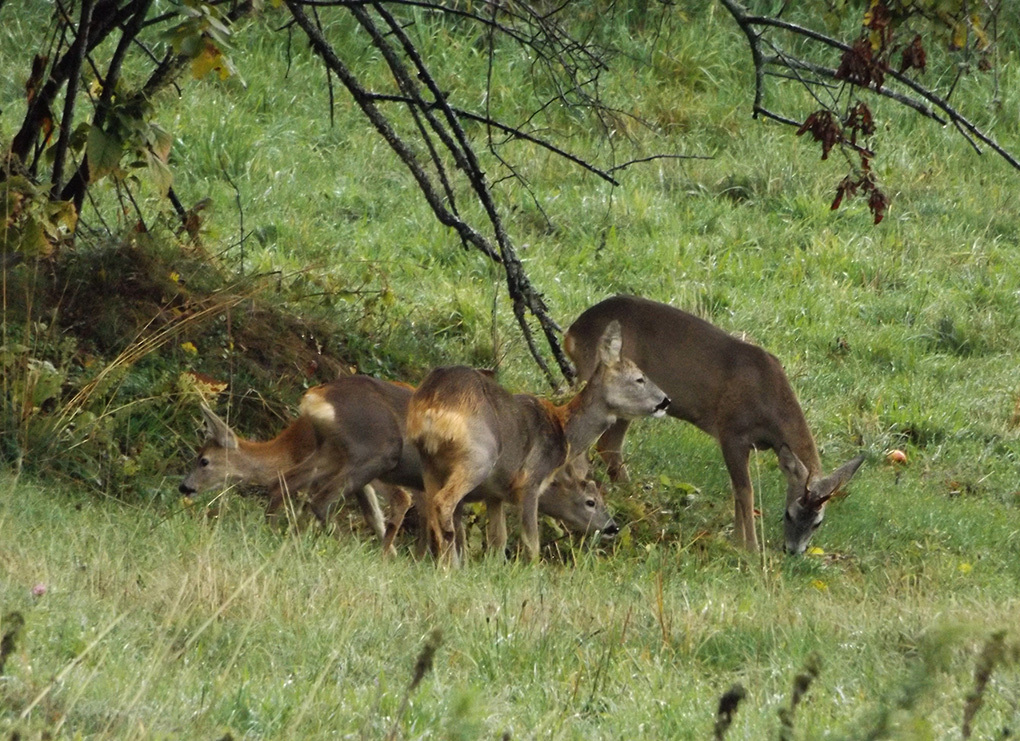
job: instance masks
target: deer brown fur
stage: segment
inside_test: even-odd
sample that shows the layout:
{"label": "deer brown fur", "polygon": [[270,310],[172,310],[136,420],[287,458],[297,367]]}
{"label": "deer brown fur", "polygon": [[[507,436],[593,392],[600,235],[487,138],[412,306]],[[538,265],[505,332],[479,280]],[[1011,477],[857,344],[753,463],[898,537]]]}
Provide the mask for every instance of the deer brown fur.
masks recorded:
{"label": "deer brown fur", "polygon": [[503,522],[502,507],[507,501],[521,508],[522,536],[528,557],[536,558],[539,548],[537,518],[539,499],[557,473],[573,455],[583,454],[595,439],[618,418],[662,414],[669,400],[634,363],[620,356],[620,328],[610,326],[598,346],[599,361],[587,386],[563,407],[527,394],[512,395],[486,374],[460,365],[433,370],[414,393],[408,411],[408,433],[421,455],[425,493],[425,517],[431,544],[441,562],[457,565],[461,557],[456,544],[455,512],[466,498],[483,498],[490,512],[490,545],[505,542],[505,533],[495,529]]}
{"label": "deer brown fur", "polygon": [[[784,527],[787,552],[802,553],[824,516],[824,507],[835,491],[850,479],[864,460],[862,455],[824,477],[816,444],[795,394],[778,359],[761,348],[736,338],[710,323],[674,307],[634,296],[618,296],[602,301],[581,314],[566,333],[563,347],[576,365],[580,379],[591,377],[597,365],[599,339],[606,326],[615,321],[622,327],[623,354],[638,364],[672,398],[667,414],[692,423],[718,440],[733,487],[736,536],[749,549],[759,548],[754,525],[754,496],[748,465],[751,449],[773,449],[787,481]],[[621,419],[606,431],[596,445],[613,480],[627,478],[621,454],[629,420]]]}

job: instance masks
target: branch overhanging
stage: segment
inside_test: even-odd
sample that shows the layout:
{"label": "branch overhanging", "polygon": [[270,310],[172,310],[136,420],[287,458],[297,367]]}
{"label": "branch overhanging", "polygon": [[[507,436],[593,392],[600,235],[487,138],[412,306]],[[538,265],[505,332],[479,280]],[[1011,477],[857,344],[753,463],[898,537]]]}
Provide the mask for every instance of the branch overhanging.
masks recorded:
{"label": "branch overhanging", "polygon": [[[755,92],[752,112],[755,117],[761,115],[783,123],[798,126],[802,123],[772,111],[763,104],[765,79],[768,65],[775,65],[792,70],[802,70],[829,77],[835,77],[835,71],[787,54],[764,55],[761,48],[763,28],[776,28],[822,44],[845,53],[851,50],[851,46],[816,30],[778,18],[752,14],[736,0],[720,0],[747,38],[755,73]],[[891,68],[885,72],[886,76],[911,91],[919,100],[885,88],[867,87],[869,91],[889,98],[943,124],[950,122],[976,150],[980,151],[973,140],[978,139],[994,151],[1015,169],[1020,170],[1020,160],[952,106],[945,97],[922,85],[907,75]],[[941,111],[944,118],[934,110]]]}

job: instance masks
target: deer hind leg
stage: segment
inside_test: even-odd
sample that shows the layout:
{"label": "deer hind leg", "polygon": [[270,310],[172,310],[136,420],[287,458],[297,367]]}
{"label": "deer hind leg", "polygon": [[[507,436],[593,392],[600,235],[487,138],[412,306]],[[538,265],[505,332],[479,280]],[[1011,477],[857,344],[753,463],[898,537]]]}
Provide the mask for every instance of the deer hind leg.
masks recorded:
{"label": "deer hind leg", "polygon": [[507,534],[504,507],[504,501],[497,499],[486,499],[487,526],[486,535],[486,546],[489,554],[497,554],[502,558],[505,554],[507,538]]}
{"label": "deer hind leg", "polygon": [[331,504],[339,496],[346,499],[352,495],[356,496],[366,521],[381,541],[385,540],[385,523],[374,490],[369,487],[371,481],[391,471],[399,460],[400,449],[372,450],[360,446],[345,445],[345,451],[334,445],[337,472],[332,478],[331,485],[323,486],[310,501],[310,509],[323,524],[327,521]]}
{"label": "deer hind leg", "polygon": [[444,487],[437,492],[435,497],[430,499],[427,515],[428,529],[431,548],[439,563],[455,567],[459,566],[459,555],[456,540],[457,526],[455,522],[455,513],[460,501],[452,501],[455,494],[451,489]]}
{"label": "deer hind leg", "polygon": [[366,484],[354,492],[366,522],[385,545],[386,535],[386,526],[384,517],[380,508],[375,490],[370,484]]}
{"label": "deer hind leg", "polygon": [[376,478],[376,470],[364,470],[352,471],[348,468],[341,471],[330,478],[317,481],[310,492],[308,507],[317,520],[325,527],[329,524],[332,503],[339,498],[346,500],[353,495],[356,499],[366,522],[381,542],[385,542],[386,530],[385,520],[374,489],[369,482]]}
{"label": "deer hind leg", "polygon": [[731,479],[734,499],[735,534],[739,542],[749,550],[759,550],[754,519],[754,493],[750,477],[748,462],[751,447],[739,442],[723,441],[722,446],[723,457]]}
{"label": "deer hind leg", "polygon": [[483,456],[478,461],[466,460],[454,465],[442,485],[437,490],[435,478],[427,469],[425,478],[427,507],[426,514],[431,545],[441,564],[459,567],[460,554],[457,540],[462,540],[463,536],[458,537],[458,530],[462,530],[462,504],[465,497],[485,480],[492,466]]}
{"label": "deer hind leg", "polygon": [[622,451],[625,437],[629,427],[630,421],[625,419],[619,419],[605,431],[596,443],[596,450],[607,466],[608,475],[612,481],[629,481],[629,475],[623,460]]}

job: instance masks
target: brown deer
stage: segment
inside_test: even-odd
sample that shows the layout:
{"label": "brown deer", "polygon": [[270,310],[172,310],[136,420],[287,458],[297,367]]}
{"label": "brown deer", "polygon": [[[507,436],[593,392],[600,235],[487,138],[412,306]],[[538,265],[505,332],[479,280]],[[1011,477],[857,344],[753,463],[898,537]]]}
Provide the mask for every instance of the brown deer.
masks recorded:
{"label": "brown deer", "polygon": [[622,357],[620,325],[611,323],[598,344],[598,362],[587,385],[565,406],[557,406],[528,394],[512,395],[484,373],[460,365],[433,370],[414,393],[408,411],[407,430],[421,457],[425,492],[425,518],[431,545],[441,563],[458,565],[462,556],[456,542],[455,510],[468,498],[483,498],[490,512],[489,543],[497,545],[505,540],[505,532],[500,532],[503,504],[508,501],[521,507],[522,537],[528,557],[534,560],[539,550],[537,514],[541,497],[555,477],[570,459],[581,454],[617,419],[648,415],[661,417],[670,400],[633,362]]}
{"label": "brown deer", "polygon": [[[404,445],[403,426],[411,387],[363,376],[350,376],[308,390],[301,401],[302,414],[270,442],[244,440],[203,404],[207,440],[199,451],[195,466],[178,487],[182,493],[190,494],[228,483],[248,483],[271,488],[267,516],[274,516],[292,492],[308,489],[310,510],[324,523],[331,503],[338,497],[356,496],[369,526],[390,546],[390,539],[371,483],[375,478],[397,487],[421,485],[420,464],[413,446]],[[395,509],[410,507],[410,495],[399,489],[393,489]]]}
{"label": "brown deer", "polygon": [[[624,356],[631,358],[672,397],[667,414],[692,423],[718,440],[730,476],[735,503],[735,526],[738,537],[747,549],[758,549],[754,523],[754,495],[747,463],[751,449],[774,449],[788,483],[784,519],[786,551],[800,555],[824,517],[824,509],[831,496],[854,475],[865,457],[858,457],[824,477],[817,448],[795,394],[778,359],[761,348],[738,339],[706,321],[668,305],[633,296],[615,296],[584,311],[565,333],[564,348],[576,365],[580,379],[590,378],[597,370],[599,339],[606,326],[616,322],[622,327]],[[627,479],[621,450],[629,422],[622,418],[606,431],[596,445],[613,480]]]}
{"label": "brown deer", "polygon": [[[309,509],[323,521],[334,499],[355,494],[370,526],[383,540],[385,553],[394,553],[394,541],[413,500],[407,489],[423,489],[421,466],[416,449],[406,441],[405,420],[407,407],[413,388],[405,384],[383,381],[366,376],[350,376],[308,390],[301,400],[299,417],[271,441],[260,443],[241,439],[207,407],[202,407],[208,438],[198,453],[196,464],[178,488],[182,493],[191,494],[228,483],[248,483],[271,488],[267,516],[273,516],[290,494],[307,488]],[[541,511],[562,521],[571,532],[617,531],[601,496],[589,482],[563,474],[540,502]],[[390,515],[384,525],[374,491],[387,493]],[[503,513],[490,511],[490,527],[505,533],[503,526],[494,522]],[[493,543],[501,551],[505,546],[505,541]]]}

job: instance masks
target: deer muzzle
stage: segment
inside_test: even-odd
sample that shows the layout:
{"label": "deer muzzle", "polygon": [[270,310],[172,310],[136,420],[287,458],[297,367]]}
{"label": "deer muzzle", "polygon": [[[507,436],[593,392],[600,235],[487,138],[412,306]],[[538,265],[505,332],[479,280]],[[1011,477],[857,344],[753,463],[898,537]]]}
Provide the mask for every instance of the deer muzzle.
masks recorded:
{"label": "deer muzzle", "polygon": [[654,409],[653,417],[660,417],[665,415],[667,410],[671,403],[671,399],[667,396],[664,396],[660,402]]}

